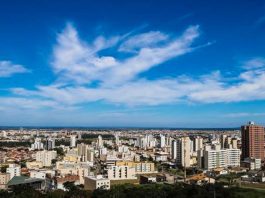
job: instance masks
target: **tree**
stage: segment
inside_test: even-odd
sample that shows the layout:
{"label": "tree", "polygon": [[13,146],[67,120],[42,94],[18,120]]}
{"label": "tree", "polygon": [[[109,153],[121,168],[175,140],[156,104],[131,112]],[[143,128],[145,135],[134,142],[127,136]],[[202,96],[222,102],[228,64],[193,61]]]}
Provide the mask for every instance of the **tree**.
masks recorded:
{"label": "tree", "polygon": [[60,190],[54,190],[56,191],[48,192],[46,197],[49,198],[64,198],[66,193],[64,192],[66,191]]}
{"label": "tree", "polygon": [[75,191],[77,188],[75,184],[73,183],[75,182],[66,181],[68,182],[63,183],[64,188],[69,191]]}
{"label": "tree", "polygon": [[56,151],[59,156],[64,156],[64,152],[63,148],[59,147],[55,148],[54,147],[54,151]]}
{"label": "tree", "polygon": [[51,163],[52,161],[52,164],[56,164],[57,160],[58,159],[52,159]]}
{"label": "tree", "polygon": [[26,168],[26,161],[24,160],[20,162],[21,169],[22,168]]}
{"label": "tree", "polygon": [[229,186],[232,186],[234,184],[237,177],[238,176],[234,173],[230,173],[232,174],[229,174],[227,178],[228,180]]}
{"label": "tree", "polygon": [[7,165],[3,165],[2,167],[1,165],[1,173],[6,173],[6,170],[8,166]]}

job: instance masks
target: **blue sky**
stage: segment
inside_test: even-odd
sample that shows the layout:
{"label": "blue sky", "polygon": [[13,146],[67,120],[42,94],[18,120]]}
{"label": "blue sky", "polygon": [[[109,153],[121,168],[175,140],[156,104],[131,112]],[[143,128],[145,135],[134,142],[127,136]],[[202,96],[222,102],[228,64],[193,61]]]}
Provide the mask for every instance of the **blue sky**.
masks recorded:
{"label": "blue sky", "polygon": [[115,126],[148,127],[237,127],[252,119],[261,125],[265,123],[265,1],[173,1],[169,0],[123,1],[116,0],[108,1],[61,0],[23,1],[6,0],[0,2],[0,125],[5,126]]}

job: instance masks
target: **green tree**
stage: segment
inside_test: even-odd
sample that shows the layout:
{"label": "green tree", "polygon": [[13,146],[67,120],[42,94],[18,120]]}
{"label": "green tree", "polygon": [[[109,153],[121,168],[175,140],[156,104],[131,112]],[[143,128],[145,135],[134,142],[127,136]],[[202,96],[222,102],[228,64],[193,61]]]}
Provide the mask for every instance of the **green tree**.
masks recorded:
{"label": "green tree", "polygon": [[75,186],[74,182],[66,181],[68,182],[63,183],[64,188],[69,191],[74,191],[78,189],[76,185]]}
{"label": "green tree", "polygon": [[1,173],[6,173],[6,170],[8,166],[6,165],[2,165],[1,168]]}
{"label": "green tree", "polygon": [[57,152],[57,155],[62,156],[66,155],[65,154],[63,148],[59,147],[52,149]]}

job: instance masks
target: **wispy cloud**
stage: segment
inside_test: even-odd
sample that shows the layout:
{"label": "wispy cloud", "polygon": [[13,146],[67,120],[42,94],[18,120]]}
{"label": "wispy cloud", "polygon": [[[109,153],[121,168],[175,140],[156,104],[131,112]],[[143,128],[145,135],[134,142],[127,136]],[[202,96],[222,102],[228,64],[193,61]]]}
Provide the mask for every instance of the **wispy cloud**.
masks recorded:
{"label": "wispy cloud", "polygon": [[[77,31],[73,25],[67,24],[66,28],[57,35],[57,42],[54,47],[52,66],[53,70],[58,77],[57,81],[48,86],[37,86],[35,90],[29,90],[22,88],[15,88],[11,89],[12,93],[29,99],[34,98],[54,101],[63,105],[67,105],[72,106],[97,101],[103,101],[111,103],[131,105],[155,105],[174,102],[178,101],[181,97],[186,95],[188,90],[198,86],[192,83],[188,85],[182,85],[184,79],[163,79],[152,81],[137,77],[139,74],[168,60],[193,51],[197,46],[192,47],[192,44],[199,35],[199,26],[190,26],[179,37],[173,37],[168,34],[157,31],[152,31],[144,33],[133,34],[129,34],[125,36],[115,36],[108,38],[99,35],[95,40],[89,43],[79,38]],[[101,51],[110,48],[114,48],[114,55],[102,55]],[[128,54],[123,58],[114,57],[118,53],[123,53]],[[98,86],[94,87],[90,85],[94,82],[99,82]]]}
{"label": "wispy cloud", "polygon": [[157,45],[158,44],[163,42],[161,41],[165,41],[168,39],[168,35],[165,34],[159,31],[151,31],[149,32],[136,35],[130,38],[121,44],[119,48],[119,51],[132,52],[138,52],[138,50],[144,47],[156,47]]}
{"label": "wispy cloud", "polygon": [[[58,34],[57,41],[54,47],[52,66],[53,70],[58,77],[58,81],[54,82],[47,86],[40,85],[34,90],[29,90],[22,88],[15,88],[11,89],[12,93],[18,96],[28,99],[34,98],[38,100],[52,101],[63,106],[73,107],[96,101],[102,101],[114,104],[124,104],[130,106],[141,105],[145,106],[152,105],[184,103],[222,103],[246,101],[259,100],[265,100],[265,62],[263,57],[255,57],[244,62],[241,67],[241,72],[231,78],[224,75],[219,71],[214,71],[196,77],[182,76],[171,78],[164,77],[159,79],[149,80],[137,75],[163,63],[168,60],[185,54],[197,49],[202,45],[193,46],[194,41],[200,35],[198,26],[191,26],[184,31],[180,36],[176,37],[157,31],[124,36],[115,36],[107,38],[100,36],[93,41],[89,43],[79,38],[77,30],[69,23],[66,28]],[[117,53],[126,53],[125,58],[118,58]],[[112,47],[108,55],[104,55],[104,50]],[[114,51],[113,56],[110,52]],[[96,85],[92,84],[96,81]]]}
{"label": "wispy cloud", "polygon": [[239,112],[237,113],[230,113],[223,116],[226,117],[233,118],[248,117],[261,117],[265,116],[265,113],[251,113],[243,112]]}
{"label": "wispy cloud", "polygon": [[244,62],[243,63],[242,68],[247,69],[247,70],[250,69],[261,68],[265,66],[265,58],[260,57],[257,57],[253,58]]}
{"label": "wispy cloud", "polygon": [[0,97],[0,109],[1,111],[14,109],[18,110],[18,109],[22,110],[31,109],[36,109],[49,108],[56,109],[60,108],[61,105],[59,104],[55,101],[42,99],[38,99],[21,97]]}
{"label": "wispy cloud", "polygon": [[[94,81],[99,81],[106,84],[120,84],[133,79],[140,73],[148,70],[153,67],[158,65],[170,59],[187,53],[193,50],[192,43],[199,35],[198,26],[191,26],[179,37],[166,41],[168,35],[160,32],[149,32],[129,37],[125,41],[119,36],[109,38],[99,37],[91,44],[84,41],[79,38],[77,30],[69,23],[66,28],[58,35],[57,43],[54,47],[54,52],[52,65],[55,73],[60,75],[60,81],[67,82],[71,81],[80,84],[88,84]],[[116,53],[120,50],[121,51],[129,51],[133,50],[135,53],[124,59],[120,59],[116,57]],[[101,50],[116,47],[115,55],[100,55]],[[165,41],[162,45],[158,42]],[[121,41],[122,43],[118,46]]]}
{"label": "wispy cloud", "polygon": [[[234,77],[238,83],[232,83],[228,81],[217,81],[212,81],[219,85],[212,89],[208,89],[204,91],[197,91],[190,94],[189,99],[193,101],[201,102],[206,103],[231,102],[249,101],[260,100],[265,100],[265,87],[264,83],[265,77],[265,66],[261,67],[259,64],[259,68],[255,67],[242,71],[239,75]],[[254,62],[250,60],[249,62]]]}
{"label": "wispy cloud", "polygon": [[24,66],[12,63],[11,61],[0,61],[0,77],[9,77],[15,74],[21,73],[25,73],[30,71],[24,67]]}
{"label": "wispy cloud", "polygon": [[77,105],[90,102],[99,101],[105,101],[110,103],[132,105],[154,105],[185,102],[192,103],[209,103],[234,102],[258,100],[265,100],[265,87],[264,83],[265,77],[265,68],[255,68],[255,67],[249,70],[243,70],[238,76],[233,77],[236,79],[236,83],[231,83],[229,78],[221,75],[220,71],[216,71],[206,75],[202,75],[196,78],[192,78],[187,76],[181,76],[174,78],[152,80],[142,79],[131,81],[121,85],[109,86],[89,87],[82,85],[74,85],[61,87],[52,85],[48,86],[38,86],[36,91],[21,89],[23,88],[12,89],[13,93],[25,96],[35,96],[56,101],[61,104],[70,105]]}

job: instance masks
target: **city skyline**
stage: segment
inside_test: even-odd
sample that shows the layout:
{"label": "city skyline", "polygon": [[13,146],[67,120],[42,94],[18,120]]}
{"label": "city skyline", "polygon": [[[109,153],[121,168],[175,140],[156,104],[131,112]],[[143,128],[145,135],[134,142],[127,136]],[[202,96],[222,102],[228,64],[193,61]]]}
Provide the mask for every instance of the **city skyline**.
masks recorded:
{"label": "city skyline", "polygon": [[265,41],[264,37],[265,23],[265,3],[261,1],[210,1],[198,2],[190,1],[180,2],[148,1],[89,1],[80,0],[74,3],[70,1],[12,1],[1,1],[0,16],[0,126],[43,126],[126,127],[227,128],[239,127],[251,119],[261,125],[265,125],[265,85]]}

